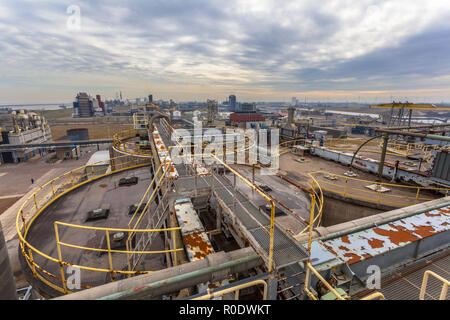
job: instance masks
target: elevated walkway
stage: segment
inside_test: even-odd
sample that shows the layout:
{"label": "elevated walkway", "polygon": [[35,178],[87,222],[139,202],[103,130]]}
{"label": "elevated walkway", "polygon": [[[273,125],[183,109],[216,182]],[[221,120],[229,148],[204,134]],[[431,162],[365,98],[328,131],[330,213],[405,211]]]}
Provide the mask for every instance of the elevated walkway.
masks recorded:
{"label": "elevated walkway", "polygon": [[[270,227],[271,221],[270,216],[264,213],[247,198],[241,191],[237,190],[225,176],[215,173],[210,175],[193,177],[191,176],[184,176],[182,173],[186,172],[184,165],[175,165],[176,168],[180,175],[174,182],[174,186],[177,193],[184,197],[188,196],[192,197],[207,193],[216,199],[217,204],[223,209],[224,213],[228,215],[240,237],[245,238],[265,261],[267,265],[269,264],[270,246]],[[308,259],[308,255],[303,247],[293,238],[286,234],[275,222],[274,226],[273,243],[273,260],[275,269],[279,269]],[[169,140],[166,130],[158,124],[155,124],[163,141],[167,145],[172,145]]]}

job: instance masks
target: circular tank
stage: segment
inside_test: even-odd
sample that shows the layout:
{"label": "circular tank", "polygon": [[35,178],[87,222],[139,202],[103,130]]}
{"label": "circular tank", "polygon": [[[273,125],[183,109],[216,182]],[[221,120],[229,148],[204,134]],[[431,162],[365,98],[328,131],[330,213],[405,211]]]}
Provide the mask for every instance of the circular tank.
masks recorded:
{"label": "circular tank", "polygon": [[89,132],[87,128],[79,128],[75,129],[68,129],[67,132],[67,136],[74,137],[76,137],[77,135],[78,139],[76,140],[89,140]]}

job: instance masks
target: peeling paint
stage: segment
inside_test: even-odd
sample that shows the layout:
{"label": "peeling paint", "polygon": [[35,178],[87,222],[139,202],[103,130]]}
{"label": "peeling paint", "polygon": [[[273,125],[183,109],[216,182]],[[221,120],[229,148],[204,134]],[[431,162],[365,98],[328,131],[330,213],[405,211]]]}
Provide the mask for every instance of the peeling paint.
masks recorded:
{"label": "peeling paint", "polygon": [[450,220],[450,206],[444,208],[414,215],[403,219],[358,232],[329,240],[323,241],[323,245],[328,251],[349,264],[353,264],[404,246],[408,244],[449,230]]}

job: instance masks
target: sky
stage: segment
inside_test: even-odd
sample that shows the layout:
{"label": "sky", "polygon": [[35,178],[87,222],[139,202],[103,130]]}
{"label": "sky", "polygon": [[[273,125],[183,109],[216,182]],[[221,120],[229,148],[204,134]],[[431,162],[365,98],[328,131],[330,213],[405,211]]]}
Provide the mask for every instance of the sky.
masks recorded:
{"label": "sky", "polygon": [[450,0],[403,0],[387,1],[365,0],[301,0],[291,1],[247,0],[243,1],[145,0],[62,1],[56,0],[0,0],[0,104],[15,103],[46,103],[71,102],[79,91],[112,99],[119,90],[127,98],[145,97],[151,92],[156,99],[173,99],[177,101],[203,101],[210,98],[222,101],[234,93],[239,101],[290,101],[293,96],[302,101],[340,102],[353,101],[382,103],[392,99],[416,102],[433,102],[450,101]]}

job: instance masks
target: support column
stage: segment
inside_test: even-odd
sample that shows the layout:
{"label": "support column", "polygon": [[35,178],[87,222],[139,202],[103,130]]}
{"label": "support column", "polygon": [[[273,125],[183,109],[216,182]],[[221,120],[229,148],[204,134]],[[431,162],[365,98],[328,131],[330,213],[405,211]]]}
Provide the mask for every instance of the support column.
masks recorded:
{"label": "support column", "polygon": [[384,134],[383,137],[383,144],[381,156],[378,169],[378,175],[377,182],[380,182],[381,184],[384,165],[387,148],[389,138],[389,134]]}

